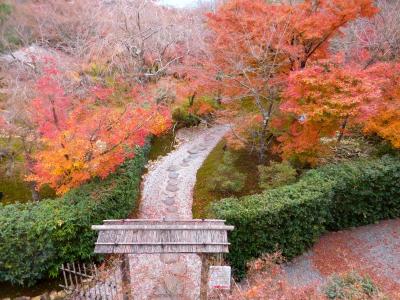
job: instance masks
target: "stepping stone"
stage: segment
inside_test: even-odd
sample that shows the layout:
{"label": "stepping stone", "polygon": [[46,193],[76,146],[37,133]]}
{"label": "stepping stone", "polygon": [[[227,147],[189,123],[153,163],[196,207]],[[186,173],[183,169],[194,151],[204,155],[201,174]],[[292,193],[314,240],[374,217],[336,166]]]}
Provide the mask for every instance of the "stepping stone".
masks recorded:
{"label": "stepping stone", "polygon": [[198,154],[192,154],[188,157],[191,159],[194,159],[198,157],[200,155]]}
{"label": "stepping stone", "polygon": [[196,148],[192,148],[194,149],[189,149],[188,152],[190,154],[197,154],[198,153],[198,149]]}
{"label": "stepping stone", "polygon": [[199,150],[203,151],[207,150],[207,146],[205,145],[200,145],[199,148]]}
{"label": "stepping stone", "polygon": [[182,162],[185,163],[189,163],[191,161],[190,157],[186,157],[188,158],[184,158]]}
{"label": "stepping stone", "polygon": [[167,212],[172,213],[176,213],[177,211],[177,210],[174,206],[170,205],[172,206],[167,206],[167,209],[166,207]]}
{"label": "stepping stone", "polygon": [[179,190],[179,188],[175,185],[167,185],[166,190],[170,192],[175,192]]}
{"label": "stepping stone", "polygon": [[182,162],[181,165],[183,167],[188,167],[189,165],[190,164],[186,162]]}
{"label": "stepping stone", "polygon": [[170,172],[168,175],[169,178],[176,179],[179,177],[179,173],[175,172]]}
{"label": "stepping stone", "polygon": [[162,200],[163,203],[167,205],[173,205],[175,202],[174,198],[170,197],[166,197],[166,198]]}
{"label": "stepping stone", "polygon": [[162,194],[166,196],[167,197],[176,198],[176,192],[173,192],[165,190]]}
{"label": "stepping stone", "polygon": [[161,294],[153,293],[150,297],[150,299],[155,300],[173,300],[175,299],[170,296],[169,296],[167,291],[165,291],[165,294]]}
{"label": "stepping stone", "polygon": [[171,172],[175,172],[179,170],[179,167],[175,165],[171,165],[167,170]]}
{"label": "stepping stone", "polygon": [[187,272],[187,265],[182,262],[178,262],[171,265],[170,265],[169,269],[170,273],[174,274],[175,275],[180,275],[182,276],[186,274]]}
{"label": "stepping stone", "polygon": [[179,297],[184,291],[184,282],[181,278],[173,276],[166,274],[163,281],[164,281],[164,286],[169,293],[168,294],[173,296],[177,298],[175,299],[183,299]]}
{"label": "stepping stone", "polygon": [[167,264],[171,264],[177,262],[178,260],[178,256],[175,254],[164,253],[160,254],[160,259],[163,263]]}
{"label": "stepping stone", "polygon": [[176,192],[168,191],[165,189],[161,194],[168,197],[176,197]]}
{"label": "stepping stone", "polygon": [[174,300],[169,296],[168,295],[168,291],[163,287],[159,285],[155,285],[155,286],[152,291],[151,299],[158,300]]}
{"label": "stepping stone", "polygon": [[178,180],[176,179],[169,179],[167,183],[169,185],[177,185],[178,184]]}

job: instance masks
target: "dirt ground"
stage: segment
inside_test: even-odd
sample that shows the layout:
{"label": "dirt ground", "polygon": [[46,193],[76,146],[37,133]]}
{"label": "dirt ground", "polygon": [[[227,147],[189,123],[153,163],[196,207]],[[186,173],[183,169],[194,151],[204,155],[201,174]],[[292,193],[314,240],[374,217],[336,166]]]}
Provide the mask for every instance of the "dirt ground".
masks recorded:
{"label": "dirt ground", "polygon": [[323,286],[329,276],[335,273],[344,273],[354,270],[362,274],[368,275],[379,286],[381,290],[394,299],[400,299],[400,219],[383,221],[378,224],[369,225],[343,231],[328,233],[321,237],[311,250],[286,265],[285,269],[289,283],[297,287],[305,287],[311,285]]}

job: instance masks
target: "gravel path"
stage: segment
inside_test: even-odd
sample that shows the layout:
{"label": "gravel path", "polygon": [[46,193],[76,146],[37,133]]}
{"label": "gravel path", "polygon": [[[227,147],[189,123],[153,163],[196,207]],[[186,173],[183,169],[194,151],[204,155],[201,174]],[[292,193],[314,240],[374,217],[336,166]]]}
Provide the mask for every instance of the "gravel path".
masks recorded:
{"label": "gravel path", "polygon": [[322,286],[331,275],[335,273],[343,273],[354,270],[362,274],[368,274],[380,287],[383,291],[395,299],[400,299],[400,219],[383,221],[378,224],[369,225],[343,231],[327,233],[318,241],[310,251],[296,258],[285,266],[285,269],[288,281],[293,286],[302,288],[311,285]]}
{"label": "gravel path", "polygon": [[[218,125],[211,128],[203,129],[183,129],[178,132],[177,138],[180,142],[176,150],[152,164],[144,178],[142,188],[142,196],[138,217],[144,219],[192,219],[193,188],[195,184],[197,170],[201,167],[202,163],[228,130],[228,126]],[[131,256],[133,262],[130,266],[133,294],[134,300],[145,299],[188,299],[192,300],[200,298],[201,264],[200,257],[196,254],[145,254]]]}

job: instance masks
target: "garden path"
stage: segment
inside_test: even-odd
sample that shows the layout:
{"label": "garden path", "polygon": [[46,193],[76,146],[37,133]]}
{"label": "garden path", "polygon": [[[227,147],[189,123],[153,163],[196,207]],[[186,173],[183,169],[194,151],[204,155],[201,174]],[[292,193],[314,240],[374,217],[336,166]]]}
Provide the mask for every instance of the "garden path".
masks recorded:
{"label": "garden path", "polygon": [[[193,190],[196,180],[196,173],[208,155],[226,133],[229,127],[222,125],[217,125],[210,128],[199,128],[183,129],[177,132],[178,147],[166,156],[161,158],[149,166],[149,171],[144,177],[142,187],[142,194],[138,218],[145,219],[192,219],[192,212]],[[131,256],[130,263],[131,281],[134,300],[145,299],[188,299],[192,300],[200,298],[201,266],[201,258],[196,254],[136,254]]]}

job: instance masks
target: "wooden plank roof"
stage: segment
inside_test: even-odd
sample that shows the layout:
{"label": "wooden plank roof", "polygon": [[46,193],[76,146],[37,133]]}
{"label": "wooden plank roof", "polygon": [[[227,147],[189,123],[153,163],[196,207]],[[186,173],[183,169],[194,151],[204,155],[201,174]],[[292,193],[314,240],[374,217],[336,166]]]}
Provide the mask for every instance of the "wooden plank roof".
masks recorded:
{"label": "wooden plank roof", "polygon": [[227,231],[233,230],[233,226],[229,226],[225,225],[224,220],[209,220],[195,219],[191,220],[137,219],[126,219],[122,220],[105,220],[103,225],[93,225],[92,229],[98,231],[98,238],[95,247],[95,253],[227,253],[229,245],[227,235]]}

